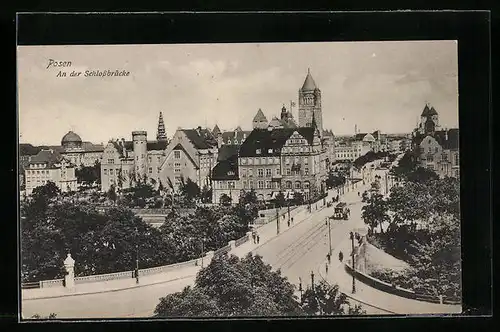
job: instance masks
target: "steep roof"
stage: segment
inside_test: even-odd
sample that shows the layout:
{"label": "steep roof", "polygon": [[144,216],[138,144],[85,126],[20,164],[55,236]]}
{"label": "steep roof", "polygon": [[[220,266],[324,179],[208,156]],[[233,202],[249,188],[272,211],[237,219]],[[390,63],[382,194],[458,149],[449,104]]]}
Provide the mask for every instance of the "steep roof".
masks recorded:
{"label": "steep roof", "polygon": [[240,142],[244,139],[250,135],[251,131],[228,131],[230,132],[226,132],[222,133],[222,137],[224,142],[226,142],[229,140],[231,140],[233,142],[235,139]]}
{"label": "steep roof", "polygon": [[34,146],[31,144],[26,143],[22,143],[20,144],[19,145],[19,154],[22,156],[27,156],[36,155],[41,149],[42,148]]}
{"label": "steep roof", "polygon": [[[276,128],[272,130],[264,129],[254,129],[249,136],[241,146],[240,148],[239,155],[244,157],[253,156],[275,156],[280,155],[281,149],[290,136],[296,131],[300,133],[307,140],[309,144],[312,144],[314,137],[314,128],[310,127],[301,127],[299,128]],[[256,155],[256,150],[260,149],[260,154]]]}
{"label": "steep roof", "polygon": [[41,150],[38,154],[32,157],[29,163],[30,164],[46,164],[48,168],[54,168],[56,163],[60,163],[63,158],[62,157],[60,153],[54,150]]}
{"label": "steep roof", "polygon": [[223,145],[219,148],[218,153],[218,161],[230,160],[234,160],[238,158],[239,145]]}
{"label": "steep roof", "polygon": [[217,124],[216,124],[212,131],[212,133],[215,137],[216,136],[220,133],[221,133],[221,131]]}
{"label": "steep roof", "polygon": [[426,104],[422,113],[421,116],[429,116],[436,115],[438,114],[434,107],[429,108],[429,106],[430,105]]}
{"label": "steep roof", "polygon": [[[459,129],[455,128],[454,129],[450,129],[446,131],[444,130],[436,132],[434,136],[437,141],[442,147],[444,149],[450,150],[454,150],[459,148]],[[447,133],[447,138],[446,136]]]}
{"label": "steep roof", "polygon": [[258,122],[265,121],[267,122],[267,118],[266,117],[260,108],[259,109],[253,119],[254,122]]}
{"label": "steep roof", "polygon": [[303,91],[313,91],[318,88],[317,87],[315,82],[310,72],[310,69],[308,69],[308,72],[303,85],[301,89]]}
{"label": "steep roof", "polygon": [[212,173],[212,179],[215,180],[237,180],[239,179],[238,168],[237,162],[226,160],[225,161],[221,161],[217,163],[217,165],[213,168]]}
{"label": "steep roof", "polygon": [[104,146],[100,144],[97,145],[87,141],[82,143],[82,147],[85,152],[103,152],[104,150]]}
{"label": "steep roof", "polygon": [[147,151],[156,150],[165,150],[169,142],[161,140],[159,141],[148,141],[147,144]]}
{"label": "steep roof", "polygon": [[217,146],[217,142],[210,130],[198,128],[199,129],[181,129],[192,143],[196,149],[208,149]]}

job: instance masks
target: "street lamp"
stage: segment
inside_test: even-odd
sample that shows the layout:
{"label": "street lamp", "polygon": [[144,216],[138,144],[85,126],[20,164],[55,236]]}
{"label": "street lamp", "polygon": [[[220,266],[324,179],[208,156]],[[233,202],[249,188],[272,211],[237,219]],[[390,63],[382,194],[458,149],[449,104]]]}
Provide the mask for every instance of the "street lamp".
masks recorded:
{"label": "street lamp", "polygon": [[280,232],[280,228],[279,211],[278,205],[279,204],[275,203],[276,215],[276,222],[277,232],[277,236]]}
{"label": "street lamp", "polygon": [[136,238],[136,265],[135,270],[136,284],[139,284],[139,259],[138,242],[138,230],[136,226],[135,230]]}
{"label": "street lamp", "polygon": [[326,217],[328,225],[329,245],[329,255],[331,258],[332,252],[332,248],[331,233],[331,229],[330,218],[327,217],[327,219]]}
{"label": "street lamp", "polygon": [[356,291],[355,284],[355,267],[354,244],[354,239],[355,237],[352,231],[350,232],[350,236],[352,247],[351,255],[352,265],[352,270],[353,268],[352,275],[352,291],[353,295]]}

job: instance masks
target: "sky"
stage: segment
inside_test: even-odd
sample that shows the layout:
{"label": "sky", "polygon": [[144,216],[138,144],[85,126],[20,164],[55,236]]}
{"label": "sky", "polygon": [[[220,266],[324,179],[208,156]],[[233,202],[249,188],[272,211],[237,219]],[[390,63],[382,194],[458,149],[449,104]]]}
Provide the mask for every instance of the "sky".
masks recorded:
{"label": "sky", "polygon": [[[415,127],[426,102],[435,107],[439,115],[441,125],[448,128],[458,127],[458,65],[456,41],[401,41],[397,42],[356,42],[209,44],[129,45],[19,46],[17,55],[18,69],[18,98],[19,132],[21,143],[57,145],[64,134],[71,130],[80,135],[84,141],[103,143],[116,138],[130,139],[133,130],[147,130],[149,140],[155,140],[159,113],[163,112],[167,136],[171,137],[178,128],[214,127],[215,123],[223,130],[232,130],[238,126],[250,131],[254,115],[260,107],[269,120],[280,113],[282,106],[290,107],[290,101],[297,103],[299,89],[303,83],[309,67],[314,79],[322,94],[323,126],[338,135],[354,134],[355,124],[361,133],[380,130],[384,133],[408,133]],[[85,70],[108,70],[128,70],[129,77],[84,77]],[[71,67],[48,67],[50,59],[57,61],[71,61]],[[293,107],[292,114],[298,121],[298,107]],[[77,77],[68,77],[72,71],[83,73]],[[67,77],[56,77],[59,71],[67,72]]]}

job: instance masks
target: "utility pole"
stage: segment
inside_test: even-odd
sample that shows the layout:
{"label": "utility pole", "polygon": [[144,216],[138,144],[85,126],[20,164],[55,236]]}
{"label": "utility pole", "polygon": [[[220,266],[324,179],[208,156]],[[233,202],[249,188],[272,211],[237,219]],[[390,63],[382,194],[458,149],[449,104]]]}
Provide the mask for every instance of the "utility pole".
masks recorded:
{"label": "utility pole", "polygon": [[277,226],[276,224],[277,230],[277,236],[280,232],[280,228],[279,217],[279,210],[277,205],[275,202],[276,214],[276,220]]}
{"label": "utility pole", "polygon": [[311,277],[312,291],[314,291],[314,274],[312,270],[311,272]]}
{"label": "utility pole", "polygon": [[332,253],[332,249],[331,232],[331,227],[330,220],[327,216],[326,220],[327,219],[328,226],[329,238],[329,254],[331,257]]}
{"label": "utility pole", "polygon": [[204,261],[204,244],[205,238],[202,238],[201,243],[202,252],[201,261],[201,266],[203,269]]}
{"label": "utility pole", "polygon": [[135,230],[136,238],[136,266],[135,270],[136,284],[139,284],[139,259],[138,242],[138,230],[136,226]]}
{"label": "utility pole", "polygon": [[388,172],[385,172],[385,179],[386,191],[386,195],[388,195],[388,189],[389,191],[388,186]]}
{"label": "utility pole", "polygon": [[355,238],[353,233],[351,230],[350,235],[350,236],[352,247],[351,255],[352,263],[352,270],[353,268],[352,275],[352,291],[353,295],[356,291],[355,286],[355,264],[354,245],[354,238]]}
{"label": "utility pole", "polygon": [[301,304],[302,302],[302,294],[303,290],[302,285],[302,281],[300,277],[299,278],[299,284],[300,300]]}
{"label": "utility pole", "polygon": [[290,204],[289,200],[287,204],[288,214],[288,220],[290,223]]}

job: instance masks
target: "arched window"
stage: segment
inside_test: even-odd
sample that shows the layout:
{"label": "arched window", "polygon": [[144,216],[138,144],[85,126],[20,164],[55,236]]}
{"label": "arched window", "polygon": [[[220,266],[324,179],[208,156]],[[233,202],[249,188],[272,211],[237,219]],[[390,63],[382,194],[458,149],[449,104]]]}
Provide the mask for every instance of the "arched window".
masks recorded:
{"label": "arched window", "polygon": [[310,182],[309,181],[305,181],[304,184],[304,189],[309,189],[310,185]]}
{"label": "arched window", "polygon": [[292,189],[292,182],[291,181],[287,181],[286,184],[286,188],[288,189]]}
{"label": "arched window", "polygon": [[300,181],[296,181],[295,184],[295,189],[301,189],[301,182]]}

